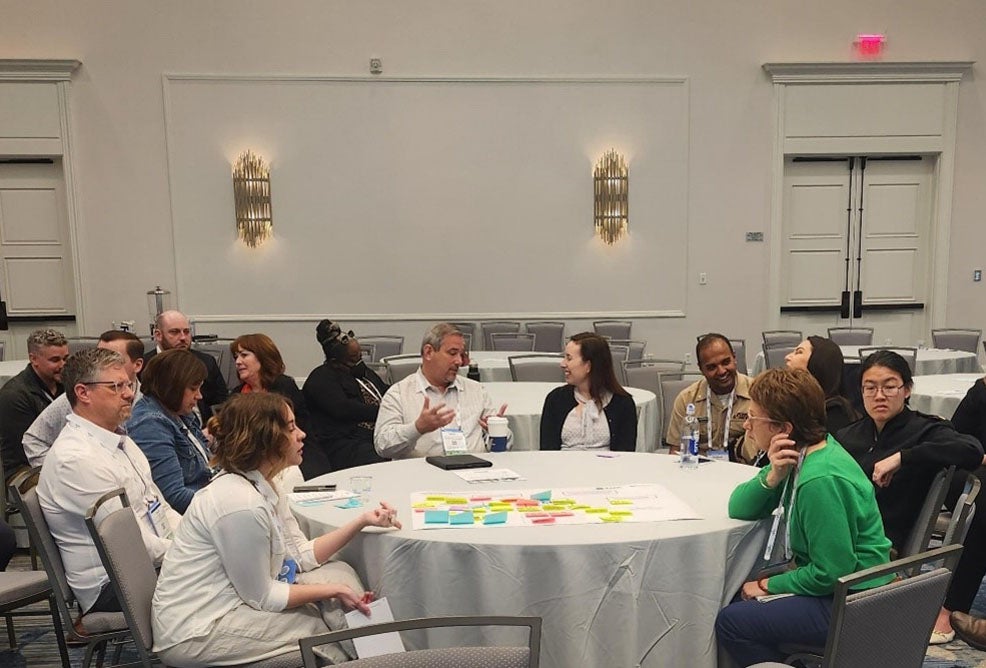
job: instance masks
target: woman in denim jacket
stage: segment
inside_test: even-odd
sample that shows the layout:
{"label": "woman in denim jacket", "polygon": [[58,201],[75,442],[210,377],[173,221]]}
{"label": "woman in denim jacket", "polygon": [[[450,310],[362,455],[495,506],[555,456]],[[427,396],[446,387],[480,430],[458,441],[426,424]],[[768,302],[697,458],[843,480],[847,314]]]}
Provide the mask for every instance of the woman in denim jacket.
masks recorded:
{"label": "woman in denim jacket", "polygon": [[209,445],[194,409],[201,396],[200,388],[207,375],[206,367],[192,352],[174,348],[154,356],[144,368],[142,375],[142,397],[135,405],[126,426],[129,435],[145,454],[151,467],[153,479],[169,504],[179,513],[184,513],[196,491],[211,481],[212,472],[209,466]]}

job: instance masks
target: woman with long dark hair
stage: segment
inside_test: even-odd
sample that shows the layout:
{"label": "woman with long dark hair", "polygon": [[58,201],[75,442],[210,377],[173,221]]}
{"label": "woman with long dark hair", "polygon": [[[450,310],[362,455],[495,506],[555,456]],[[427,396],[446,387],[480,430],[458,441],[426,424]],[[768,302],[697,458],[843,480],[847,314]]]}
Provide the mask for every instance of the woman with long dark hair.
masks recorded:
{"label": "woman with long dark hair", "polygon": [[842,385],[844,362],[844,356],[839,346],[830,339],[818,336],[809,336],[784,358],[788,369],[805,369],[818,381],[825,395],[826,425],[829,433],[835,433],[840,429],[857,420],[859,416],[848,399],[842,395]]}

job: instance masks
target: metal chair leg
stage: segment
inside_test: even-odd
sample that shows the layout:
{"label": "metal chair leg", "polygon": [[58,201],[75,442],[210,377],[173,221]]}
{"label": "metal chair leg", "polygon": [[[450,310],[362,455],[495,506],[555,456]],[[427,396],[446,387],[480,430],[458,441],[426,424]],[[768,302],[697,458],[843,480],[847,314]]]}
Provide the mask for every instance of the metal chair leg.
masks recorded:
{"label": "metal chair leg", "polygon": [[63,668],[70,668],[70,660],[65,635],[57,605],[54,595],[53,594],[48,597],[48,602],[52,617],[55,635],[58,646]]}
{"label": "metal chair leg", "polygon": [[17,647],[17,641],[15,631],[13,625],[12,615],[6,614],[4,616],[6,624],[6,627],[9,643],[10,648],[13,649]]}

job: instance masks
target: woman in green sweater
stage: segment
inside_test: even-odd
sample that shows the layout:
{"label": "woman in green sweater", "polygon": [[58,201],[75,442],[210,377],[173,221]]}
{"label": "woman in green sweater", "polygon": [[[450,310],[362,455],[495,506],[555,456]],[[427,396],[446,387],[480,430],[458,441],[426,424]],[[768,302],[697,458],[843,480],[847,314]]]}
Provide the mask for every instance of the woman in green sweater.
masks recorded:
{"label": "woman in green sweater", "polygon": [[[715,624],[718,641],[741,667],[785,658],[778,648],[784,643],[823,647],[827,637],[834,587],[839,577],[889,562],[890,541],[885,536],[872,485],[860,468],[836,440],[825,433],[825,395],[815,379],[805,370],[772,369],[757,377],[750,389],[752,402],[744,429],[760,449],[768,452],[770,463],[752,479],[736,488],[729,501],[730,518],[754,520],[776,515],[766,550],[768,559],[776,542],[781,547],[789,567],[781,573],[745,583],[737,600],[721,611]],[[865,583],[866,589],[891,581],[891,575]],[[784,593],[789,596],[758,602],[758,597]],[[789,521],[776,521],[781,514]]]}

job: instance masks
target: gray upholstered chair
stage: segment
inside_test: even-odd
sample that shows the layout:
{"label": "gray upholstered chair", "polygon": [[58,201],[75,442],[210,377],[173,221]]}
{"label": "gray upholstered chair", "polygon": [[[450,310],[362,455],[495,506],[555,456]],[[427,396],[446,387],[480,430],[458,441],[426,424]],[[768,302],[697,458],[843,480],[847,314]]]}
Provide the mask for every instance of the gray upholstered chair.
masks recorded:
{"label": "gray upholstered chair", "polygon": [[768,330],[762,332],[763,344],[766,346],[770,346],[782,344],[790,344],[792,349],[798,345],[804,338],[802,332],[795,330]]}
{"label": "gray upholstered chair", "polygon": [[910,347],[880,346],[878,347],[864,347],[859,349],[858,353],[861,364],[871,354],[880,350],[889,350],[898,354],[905,359],[913,376],[915,374],[916,366],[917,348]]}
{"label": "gray upholstered chair", "polygon": [[736,359],[736,366],[739,373],[746,375],[748,374],[748,365],[746,355],[746,344],[745,339],[729,339],[732,348]]}
{"label": "gray upholstered chair", "polygon": [[[130,634],[123,613],[104,613],[96,612],[82,615],[79,622],[87,632],[86,636],[78,633],[73,625],[75,613],[75,596],[68,584],[59,550],[49,530],[34,488],[23,492],[12,486],[9,491],[12,499],[20,510],[28,530],[32,546],[38,551],[52,588],[62,622],[70,640],[87,643],[82,667],[89,668],[95,654],[100,665],[108,642],[127,638]],[[56,632],[61,633],[56,624]]]}
{"label": "gray upholstered chair", "polygon": [[626,385],[626,379],[624,373],[623,362],[629,361],[630,348],[626,345],[616,344],[609,345],[615,374],[621,385]]}
{"label": "gray upholstered chair", "polygon": [[610,347],[617,345],[626,346],[628,349],[627,361],[633,361],[642,360],[644,356],[644,351],[646,347],[646,342],[626,339],[614,339],[610,338],[609,343]]}
{"label": "gray upholstered chair", "polygon": [[[781,647],[782,651],[790,654],[785,663],[800,661],[826,668],[871,668],[875,666],[922,666],[934,625],[962,549],[962,545],[949,545],[925,552],[839,578],[835,589],[828,635],[825,648]],[[897,573],[903,578],[881,586],[856,592],[851,591],[854,586],[877,577]],[[921,569],[922,564],[935,564],[942,561],[945,565],[928,570]]]}
{"label": "gray upholstered chair", "polygon": [[847,345],[872,346],[874,332],[873,328],[863,327],[832,327],[827,330],[828,334],[828,338],[840,346]]}
{"label": "gray upholstered chair", "polygon": [[593,322],[594,333],[612,339],[625,340],[629,340],[631,336],[632,322],[619,320],[602,320]]}
{"label": "gray upholstered chair", "polygon": [[561,383],[565,382],[564,372],[561,368],[560,363],[564,356],[559,353],[533,353],[527,354],[511,355],[508,359],[512,380],[516,382],[542,382]]}
{"label": "gray upholstered chair", "polygon": [[235,358],[230,347],[233,339],[223,339],[217,338],[213,340],[205,342],[194,342],[191,347],[195,350],[208,354],[214,358],[227,386],[230,390],[238,386],[241,382],[236,371]]}
{"label": "gray upholstered chair", "polygon": [[[43,571],[33,570],[29,571],[12,571],[0,572],[0,613],[5,619],[10,648],[14,649],[18,646],[12,617],[31,617],[50,616],[63,665],[69,665],[69,656],[57,605],[47,573]],[[48,610],[24,610],[25,607],[43,601],[48,601]]]}
{"label": "gray upholstered chair", "polygon": [[766,369],[781,368],[785,368],[785,357],[789,354],[796,348],[797,344],[785,344],[766,345],[768,344],[763,344],[764,361]]}
{"label": "gray upholstered chair", "polygon": [[[623,362],[623,370],[627,386],[647,390],[653,392],[657,398],[658,417],[657,425],[664,425],[664,407],[661,383],[662,374],[675,374],[679,376],[684,372],[685,362],[681,360],[649,359],[645,360],[635,360]],[[663,441],[663,433],[658,435],[655,449],[660,448]]]}
{"label": "gray upholstered chair", "polygon": [[491,345],[490,350],[497,351],[507,351],[530,352],[535,351],[536,336],[533,334],[516,332],[518,333],[494,333],[490,334],[490,341]]}
{"label": "gray upholstered chair", "polygon": [[72,355],[82,350],[98,347],[99,337],[79,337],[71,337],[67,339],[68,345],[69,355]]}
{"label": "gray upholstered chair", "polygon": [[941,469],[934,477],[929,487],[923,504],[909,534],[900,551],[900,557],[907,557],[922,553],[927,550],[935,528],[956,467],[952,465]]}
{"label": "gray upholstered chair", "polygon": [[450,322],[450,324],[456,327],[462,334],[467,335],[471,337],[475,335],[476,331],[476,324],[472,322]]}
{"label": "gray upholstered chair", "polygon": [[492,321],[480,323],[482,333],[484,349],[488,351],[494,350],[491,335],[495,333],[520,333],[521,322],[513,321]]}
{"label": "gray upholstered chair", "polygon": [[967,534],[973,518],[976,512],[976,502],[981,489],[981,483],[977,476],[973,473],[964,472],[967,477],[967,481],[963,491],[957,500],[953,511],[944,510],[939,514],[935,526],[934,537],[941,540],[942,545],[963,543]]}
{"label": "gray upholstered chair", "polygon": [[962,328],[943,328],[941,329],[934,329],[931,331],[933,347],[937,348],[978,353],[982,332],[980,329]]}
{"label": "gray upholstered chair", "polygon": [[361,659],[340,665],[355,668],[440,668],[453,666],[457,668],[539,668],[541,617],[467,616],[456,616],[405,620],[378,624],[332,632],[299,641],[305,668],[315,668],[319,665],[316,653],[319,646],[344,640],[379,634],[417,630],[456,627],[523,627],[528,629],[526,646],[494,646],[439,648],[416,650]]}
{"label": "gray upholstered chair", "polygon": [[404,336],[395,336],[373,335],[357,337],[361,346],[373,346],[373,351],[370,362],[374,363],[379,362],[382,358],[403,354]]}
{"label": "gray upholstered chair", "polygon": [[[678,395],[698,379],[701,375],[676,373],[660,373],[660,388],[659,401],[662,411],[662,416],[660,440],[664,443],[673,413],[673,408]],[[677,443],[667,445],[678,447]]]}
{"label": "gray upholstered chair", "polygon": [[[152,562],[143,546],[140,530],[123,489],[118,489],[101,496],[87,512],[85,522],[109,577],[115,594],[123,609],[122,613],[132,633],[140,664],[148,668],[160,664],[160,660],[153,651],[153,635],[151,619],[152,600],[158,576]],[[300,652],[290,652],[270,659],[239,665],[243,668],[301,668]],[[116,501],[121,505],[100,514],[101,507],[111,501]],[[102,519],[95,519],[98,513]]]}
{"label": "gray upholstered chair", "polygon": [[564,332],[565,324],[562,322],[542,321],[544,322],[529,322],[525,324],[525,331],[536,335],[535,351],[556,353],[561,352],[564,348]]}
{"label": "gray upholstered chair", "polygon": [[386,366],[388,379],[391,384],[395,384],[406,377],[416,372],[417,368],[420,366],[421,358],[420,354],[403,354],[381,359]]}

